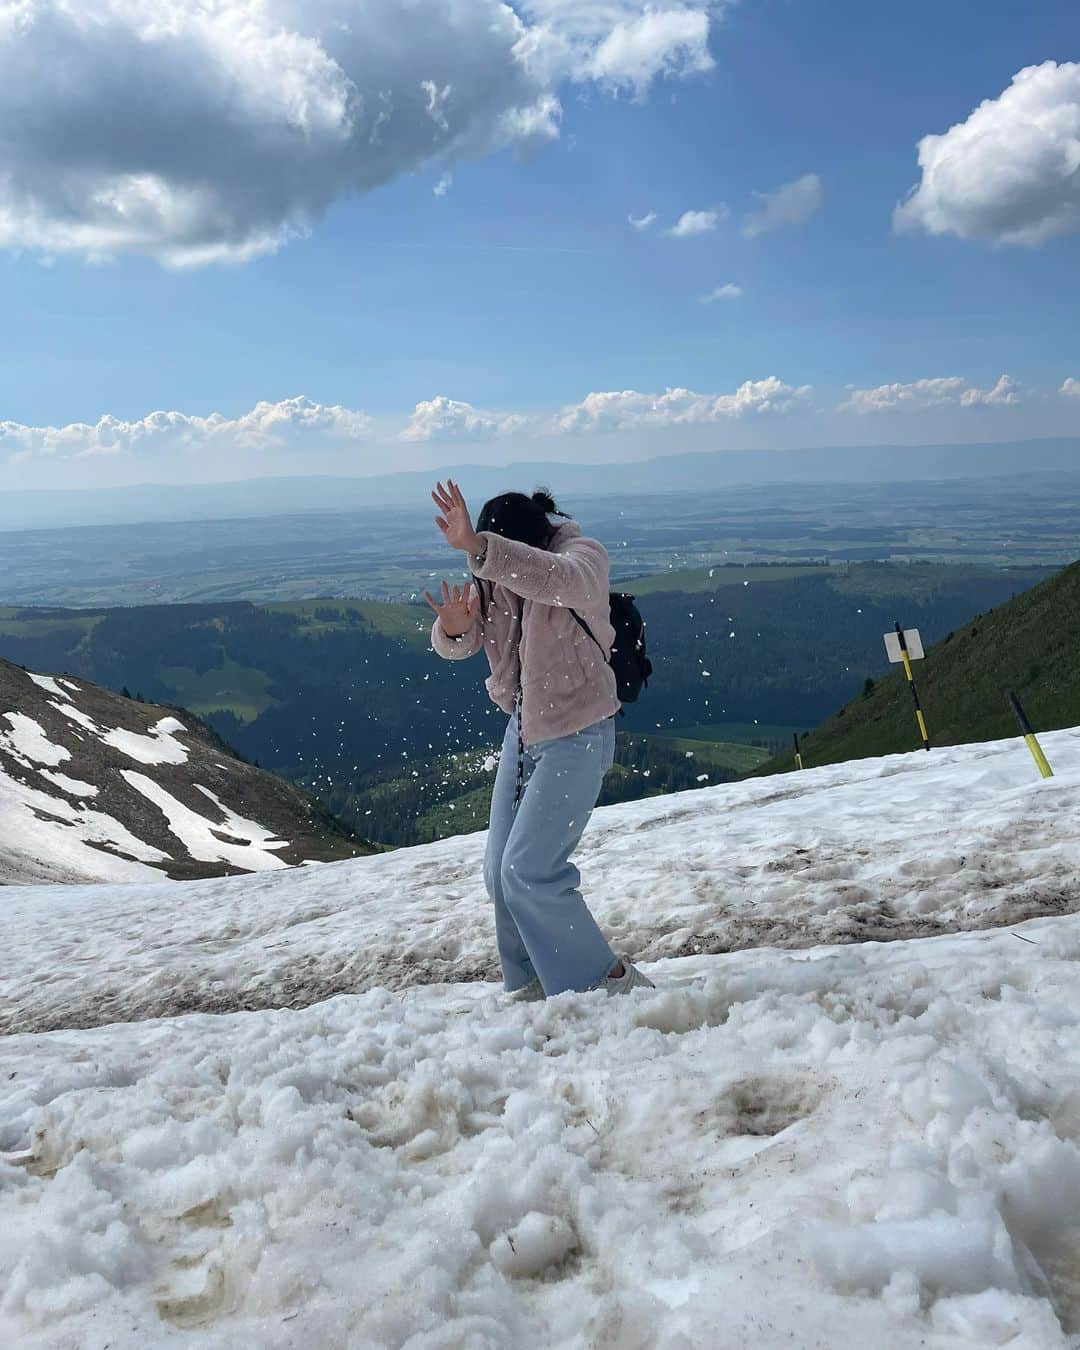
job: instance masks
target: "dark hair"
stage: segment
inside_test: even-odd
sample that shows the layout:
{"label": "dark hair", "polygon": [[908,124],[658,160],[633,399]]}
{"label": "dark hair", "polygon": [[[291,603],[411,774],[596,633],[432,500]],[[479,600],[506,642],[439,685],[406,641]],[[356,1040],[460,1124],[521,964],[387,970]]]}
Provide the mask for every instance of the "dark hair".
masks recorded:
{"label": "dark hair", "polygon": [[549,519],[550,514],[565,515],[557,509],[554,499],[546,489],[538,488],[531,497],[519,492],[506,492],[487,501],[478,516],[477,531],[486,531],[536,547],[547,548],[556,529]]}
{"label": "dark hair", "polygon": [[[552,524],[549,515],[567,516],[559,510],[548,489],[539,488],[530,496],[517,492],[502,493],[486,502],[480,512],[477,522],[477,532],[487,531],[539,548],[547,548],[558,527]],[[483,615],[486,617],[492,587],[475,578]]]}

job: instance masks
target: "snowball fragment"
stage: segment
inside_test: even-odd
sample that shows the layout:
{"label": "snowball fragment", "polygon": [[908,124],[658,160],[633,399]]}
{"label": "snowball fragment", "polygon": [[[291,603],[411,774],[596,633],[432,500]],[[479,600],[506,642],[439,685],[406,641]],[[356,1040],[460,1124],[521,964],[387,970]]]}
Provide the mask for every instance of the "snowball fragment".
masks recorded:
{"label": "snowball fragment", "polygon": [[489,1251],[493,1264],[505,1275],[511,1277],[523,1277],[536,1276],[565,1259],[578,1245],[573,1231],[562,1217],[531,1211],[511,1230],[499,1236],[492,1242]]}

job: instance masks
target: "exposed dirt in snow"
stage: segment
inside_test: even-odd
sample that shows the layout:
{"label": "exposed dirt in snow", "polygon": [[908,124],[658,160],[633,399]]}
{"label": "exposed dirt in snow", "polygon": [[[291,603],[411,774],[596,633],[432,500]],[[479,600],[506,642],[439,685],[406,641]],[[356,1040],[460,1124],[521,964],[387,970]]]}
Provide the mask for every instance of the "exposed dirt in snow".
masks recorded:
{"label": "exposed dirt in snow", "polygon": [[[588,899],[617,951],[648,960],[774,947],[796,950],[823,944],[885,942],[994,928],[1080,909],[1080,731],[1046,737],[1060,776],[1045,783],[1034,775],[1027,750],[1019,741],[863,762],[800,774],[782,794],[772,780],[724,786],[601,809],[587,830],[578,858]],[[481,881],[483,834],[290,874],[138,887],[11,888],[4,892],[7,937],[0,954],[0,1032],[43,1031],[190,1013],[305,1007],[337,994],[498,979],[491,915]]]}

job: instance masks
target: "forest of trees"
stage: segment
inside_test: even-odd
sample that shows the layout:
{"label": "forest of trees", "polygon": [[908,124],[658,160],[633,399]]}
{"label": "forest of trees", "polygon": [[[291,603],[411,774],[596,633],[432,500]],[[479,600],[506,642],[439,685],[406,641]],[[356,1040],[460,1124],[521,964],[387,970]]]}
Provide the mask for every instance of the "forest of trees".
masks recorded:
{"label": "forest of trees", "polygon": [[[378,840],[409,833],[401,817],[412,817],[419,834],[430,827],[430,809],[439,805],[433,785],[447,756],[498,743],[504,721],[483,692],[483,657],[460,663],[441,662],[429,649],[427,608],[386,606],[372,618],[343,602],[315,601],[298,609],[240,602],[71,611],[24,610],[0,623],[0,654],[35,670],[67,672],[154,700],[193,708],[244,757],[305,785],[353,825]],[[655,672],[649,688],[619,723],[625,733],[650,733],[732,721],[814,727],[886,669],[881,636],[899,616],[933,641],[1041,576],[971,568],[869,567],[744,584],[725,576],[715,591],[650,593],[640,597]],[[628,797],[656,788],[691,786],[687,770],[651,748],[648,778],[633,737],[623,737],[610,791]],[[484,774],[470,790],[481,795],[454,810],[483,811]]]}

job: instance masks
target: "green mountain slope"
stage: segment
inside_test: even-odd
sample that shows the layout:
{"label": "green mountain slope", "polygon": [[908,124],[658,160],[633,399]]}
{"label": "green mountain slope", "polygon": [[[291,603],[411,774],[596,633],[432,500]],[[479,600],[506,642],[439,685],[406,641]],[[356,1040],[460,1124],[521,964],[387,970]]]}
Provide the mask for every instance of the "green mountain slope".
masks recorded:
{"label": "green mountain slope", "polygon": [[[927,650],[926,658],[913,666],[932,744],[940,746],[995,739],[1019,733],[1006,699],[1008,690],[1016,691],[1036,732],[1080,724],[1080,565],[1079,561],[1021,595],[970,622]],[[804,738],[802,748],[806,767],[920,748],[911,696],[901,666]],[[772,760],[758,772],[777,772],[793,767],[791,755],[785,753]]]}

